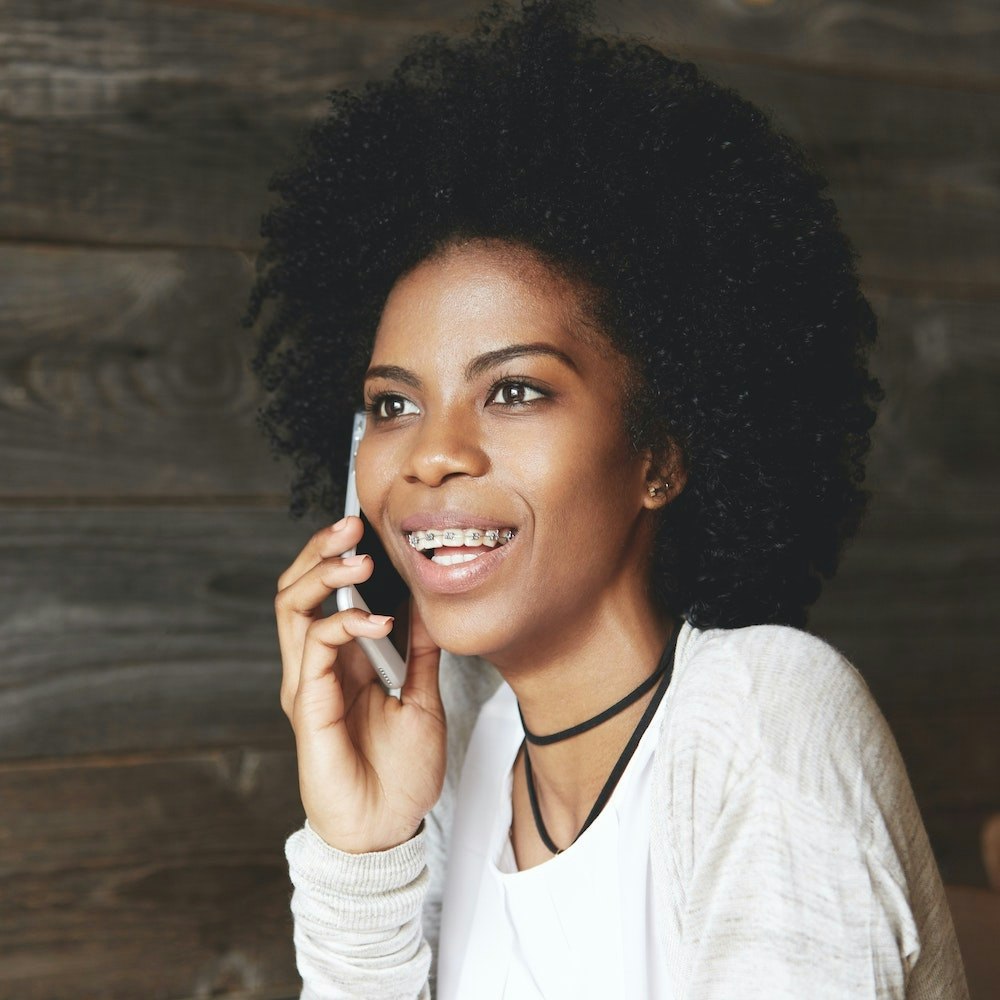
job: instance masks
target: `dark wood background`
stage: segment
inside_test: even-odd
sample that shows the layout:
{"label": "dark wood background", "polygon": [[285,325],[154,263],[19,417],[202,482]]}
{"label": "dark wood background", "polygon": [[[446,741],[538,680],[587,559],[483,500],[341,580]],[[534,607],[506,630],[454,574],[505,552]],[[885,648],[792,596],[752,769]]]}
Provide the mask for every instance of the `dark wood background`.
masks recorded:
{"label": "dark wood background", "polygon": [[[271,172],[283,163],[304,123],[325,110],[325,92],[387,70],[413,32],[456,26],[479,5],[468,0],[6,0],[0,7],[0,746],[0,998],[275,998],[296,996],[283,840],[301,821],[290,733],[276,703],[279,669],[272,617],[274,583],[312,529],[286,516],[287,468],[272,461],[253,424],[257,392],[246,367],[250,338],[240,327]],[[810,627],[847,653],[868,679],[900,742],[946,882],[983,885],[977,830],[1000,803],[1000,679],[994,657],[1000,565],[1000,478],[994,442],[1000,426],[1000,7],[986,0],[607,0],[607,21],[693,59],[770,110],[827,170],[883,328],[876,367],[888,391],[870,472],[878,496],[865,529],[814,614]]]}

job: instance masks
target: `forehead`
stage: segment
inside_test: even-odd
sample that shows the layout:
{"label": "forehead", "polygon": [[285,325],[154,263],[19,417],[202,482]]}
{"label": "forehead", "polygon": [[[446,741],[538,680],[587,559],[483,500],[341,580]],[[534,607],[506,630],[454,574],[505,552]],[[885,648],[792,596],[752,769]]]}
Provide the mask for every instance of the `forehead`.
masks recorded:
{"label": "forehead", "polygon": [[464,360],[481,353],[525,341],[546,341],[562,349],[606,351],[606,339],[592,328],[580,289],[526,251],[506,244],[471,243],[450,247],[419,264],[399,279],[386,300],[376,336],[372,361],[385,361],[388,354],[414,357],[439,355]]}

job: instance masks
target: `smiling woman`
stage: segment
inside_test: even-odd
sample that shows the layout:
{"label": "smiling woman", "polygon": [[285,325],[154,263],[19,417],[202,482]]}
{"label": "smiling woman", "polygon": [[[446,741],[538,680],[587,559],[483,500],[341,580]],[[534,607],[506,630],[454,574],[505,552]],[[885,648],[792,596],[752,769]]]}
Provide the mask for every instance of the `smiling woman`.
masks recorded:
{"label": "smiling woman", "polygon": [[315,535],[281,576],[275,603],[283,665],[282,704],[295,730],[306,825],[288,839],[297,953],[306,997],[582,998],[962,998],[968,994],[941,883],[898,749],[860,674],[833,648],[800,628],[865,509],[864,460],[880,389],[866,367],[876,328],[822,178],[755,107],[647,46],[588,34],[588,4],[550,1],[489,9],[468,39],[421,38],[389,81],[331,96],[331,114],[312,128],[296,164],[274,181],[283,201],[264,221],[268,240],[247,321],[272,297],[278,307],[261,334],[254,366],[270,396],[261,423],[298,468],[292,510],[336,510],[344,489],[342,455],[355,409],[368,414],[355,465],[361,508],[411,592],[407,681],[396,699],[379,685],[353,639],[386,636],[394,618],[353,609],[325,616],[322,601],[373,573],[371,557],[344,555],[361,540],[362,521],[350,516]]}

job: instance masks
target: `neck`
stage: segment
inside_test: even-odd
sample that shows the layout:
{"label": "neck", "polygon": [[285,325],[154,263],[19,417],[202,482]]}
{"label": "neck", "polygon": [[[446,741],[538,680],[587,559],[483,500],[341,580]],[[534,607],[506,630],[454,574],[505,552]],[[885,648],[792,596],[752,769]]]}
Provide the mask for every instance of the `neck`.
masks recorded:
{"label": "neck", "polygon": [[[493,660],[516,694],[527,729],[541,737],[574,726],[602,712],[640,685],[655,669],[675,624],[657,613],[647,602],[620,603],[613,614],[594,615],[583,629],[571,630],[572,638],[544,645],[535,642],[530,658],[499,656]],[[589,731],[547,746],[529,746],[535,786],[548,830],[559,845],[570,843],[584,822],[617,759],[652,696],[651,690],[623,711]],[[518,762],[518,777],[523,785],[523,762]]]}

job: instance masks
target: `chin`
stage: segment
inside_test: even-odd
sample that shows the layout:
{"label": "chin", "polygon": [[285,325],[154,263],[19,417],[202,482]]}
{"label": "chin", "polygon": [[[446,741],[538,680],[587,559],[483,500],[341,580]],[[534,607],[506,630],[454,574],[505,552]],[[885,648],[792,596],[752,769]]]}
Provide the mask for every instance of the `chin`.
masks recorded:
{"label": "chin", "polygon": [[[487,659],[509,644],[510,637],[505,628],[502,633],[496,627],[484,629],[475,625],[476,616],[459,608],[439,609],[420,607],[421,616],[431,640],[441,649],[460,656],[479,656]],[[505,620],[502,614],[498,620]]]}

